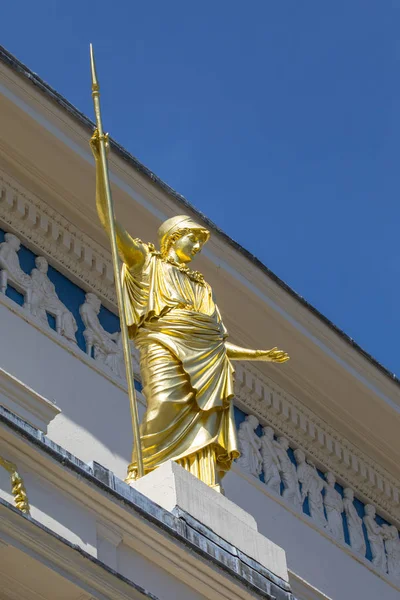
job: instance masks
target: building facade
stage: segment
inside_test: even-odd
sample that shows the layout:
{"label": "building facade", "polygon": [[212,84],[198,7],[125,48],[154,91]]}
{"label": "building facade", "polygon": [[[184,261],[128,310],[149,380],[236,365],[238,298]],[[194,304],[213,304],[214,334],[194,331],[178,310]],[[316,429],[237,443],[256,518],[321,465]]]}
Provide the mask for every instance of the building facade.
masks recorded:
{"label": "building facade", "polygon": [[[113,141],[110,153],[110,175],[117,214],[134,236],[154,242],[160,221],[182,212],[205,224],[212,236],[195,265],[212,285],[232,341],[249,348],[281,346],[292,356],[284,367],[265,364],[237,364],[235,376],[235,413],[242,455],[224,480],[226,498],[233,502],[238,532],[249,514],[257,523],[261,547],[247,551],[246,533],[220,532],[184,513],[171,512],[123,482],[131,456],[132,436],[109,244],[97,218],[94,199],[95,170],[88,142],[94,125],[4,49],[0,51],[0,303],[2,342],[0,346],[0,598],[68,599],[113,598],[267,598],[309,600],[396,599],[400,591],[400,415],[400,382],[260,263]],[[132,349],[140,414],[144,408],[137,351]]]}

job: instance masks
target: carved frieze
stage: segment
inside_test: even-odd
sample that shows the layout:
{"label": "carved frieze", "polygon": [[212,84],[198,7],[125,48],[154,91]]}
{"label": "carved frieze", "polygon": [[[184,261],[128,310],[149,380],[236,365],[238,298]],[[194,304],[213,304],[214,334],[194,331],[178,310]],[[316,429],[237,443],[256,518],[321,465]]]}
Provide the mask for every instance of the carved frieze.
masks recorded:
{"label": "carved frieze", "polygon": [[[107,332],[102,326],[98,317],[101,307],[101,303],[98,297],[93,293],[86,293],[85,302],[79,309],[82,320],[85,326],[83,334],[86,344],[86,351],[89,356],[93,356],[94,359],[108,368],[122,379],[126,378],[123,352],[120,332],[112,333]],[[137,353],[132,344],[131,350],[134,372],[138,372],[139,368]]]}
{"label": "carved frieze", "polygon": [[101,246],[88,238],[75,227],[70,222],[35,195],[24,190],[11,178],[0,170],[0,220],[8,225],[29,243],[34,245],[41,252],[52,259],[55,264],[65,269],[76,279],[82,282],[84,288],[95,292],[113,304],[117,304],[113,282],[113,273],[110,256]]}
{"label": "carved frieze", "polygon": [[291,395],[285,392],[252,366],[237,365],[235,371],[236,379],[235,396],[240,408],[256,416],[261,424],[272,426],[278,434],[285,436],[291,441],[291,445],[302,449],[312,461],[332,472],[345,485],[351,486],[362,499],[379,507],[380,512],[399,527],[400,523],[399,482],[370,458],[361,452],[326,423],[320,419],[299,401]]}

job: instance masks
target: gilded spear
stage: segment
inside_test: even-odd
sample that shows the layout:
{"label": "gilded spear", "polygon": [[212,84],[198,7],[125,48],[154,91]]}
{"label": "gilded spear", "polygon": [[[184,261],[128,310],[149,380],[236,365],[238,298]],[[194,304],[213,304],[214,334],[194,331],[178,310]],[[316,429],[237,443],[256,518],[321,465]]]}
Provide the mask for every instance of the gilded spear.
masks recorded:
{"label": "gilded spear", "polygon": [[124,307],[124,300],[120,275],[120,267],[116,236],[114,210],[109,179],[108,166],[106,147],[106,136],[103,129],[101,116],[100,101],[100,89],[98,81],[92,43],[90,45],[91,74],[92,78],[92,92],[96,122],[98,133],[100,160],[102,178],[107,207],[114,276],[116,288],[124,357],[132,423],[133,434],[137,461],[137,477],[143,477],[143,464],[140,440],[139,423],[136,393],[135,389],[129,338],[125,312]]}

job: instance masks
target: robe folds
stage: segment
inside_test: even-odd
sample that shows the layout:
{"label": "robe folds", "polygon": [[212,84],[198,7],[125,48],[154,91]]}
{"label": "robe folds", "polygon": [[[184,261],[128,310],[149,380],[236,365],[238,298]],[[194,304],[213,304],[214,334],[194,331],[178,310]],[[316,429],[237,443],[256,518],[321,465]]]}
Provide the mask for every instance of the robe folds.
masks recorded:
{"label": "robe folds", "polygon": [[[142,270],[133,271],[123,264],[122,277],[126,317],[130,335],[140,352],[140,357],[143,392],[147,401],[147,408],[140,427],[141,442],[145,474],[149,472],[167,460],[179,460],[211,445],[215,453],[217,468],[221,474],[229,470],[233,460],[239,456],[237,437],[233,411],[233,368],[227,354],[225,343],[227,332],[222,322],[218,308],[214,302],[210,286],[197,274],[166,261],[148,246],[148,253]],[[136,462],[133,455],[132,464]]]}

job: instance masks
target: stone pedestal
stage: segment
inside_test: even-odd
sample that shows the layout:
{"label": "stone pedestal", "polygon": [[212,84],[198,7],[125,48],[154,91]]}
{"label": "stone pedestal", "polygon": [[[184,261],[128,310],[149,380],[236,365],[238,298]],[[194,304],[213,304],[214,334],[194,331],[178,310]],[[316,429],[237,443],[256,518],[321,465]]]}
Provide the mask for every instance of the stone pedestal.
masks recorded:
{"label": "stone pedestal", "polygon": [[257,529],[257,523],[253,517],[224,496],[209,487],[173,461],[169,461],[131,485],[140,492],[168,511],[179,516],[183,513],[187,515],[254,561],[282,580],[288,582],[288,575],[284,550],[259,533]]}

